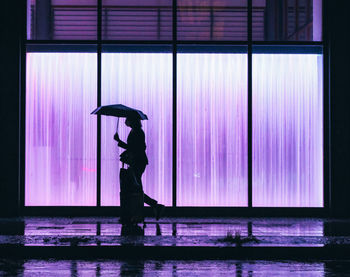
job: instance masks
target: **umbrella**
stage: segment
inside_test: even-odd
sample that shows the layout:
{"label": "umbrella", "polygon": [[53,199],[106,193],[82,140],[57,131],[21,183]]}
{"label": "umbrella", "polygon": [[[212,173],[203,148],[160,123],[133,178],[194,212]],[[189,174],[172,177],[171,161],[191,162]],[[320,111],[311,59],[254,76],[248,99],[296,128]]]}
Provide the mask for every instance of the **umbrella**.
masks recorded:
{"label": "umbrella", "polygon": [[134,117],[138,118],[142,120],[146,120],[148,119],[147,115],[142,112],[142,111],[131,108],[121,104],[112,104],[114,105],[109,105],[101,106],[92,111],[91,114],[104,115],[118,117],[117,125],[117,129],[118,131],[119,121],[119,117]]}
{"label": "umbrella", "polygon": [[142,120],[146,120],[149,118],[142,111],[131,108],[121,104],[115,104],[113,105],[107,105],[96,108],[91,114],[103,115],[119,117],[135,117]]}

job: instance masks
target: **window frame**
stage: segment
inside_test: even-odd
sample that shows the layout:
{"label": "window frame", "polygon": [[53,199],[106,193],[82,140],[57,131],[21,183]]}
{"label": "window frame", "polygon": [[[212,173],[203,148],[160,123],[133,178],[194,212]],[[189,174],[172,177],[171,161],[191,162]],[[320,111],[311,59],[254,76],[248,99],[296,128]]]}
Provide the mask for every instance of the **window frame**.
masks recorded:
{"label": "window frame", "polygon": [[[62,51],[73,45],[75,49],[92,46],[97,48],[97,105],[101,106],[101,90],[102,58],[103,46],[116,45],[125,47],[132,45],[149,47],[153,45],[158,47],[170,45],[172,49],[173,93],[173,119],[172,196],[172,207],[185,213],[192,207],[178,207],[176,198],[177,192],[176,184],[177,180],[176,168],[177,160],[177,144],[176,140],[177,128],[177,73],[177,55],[179,47],[186,45],[212,46],[231,47],[238,46],[247,46],[248,50],[248,92],[248,192],[248,206],[243,208],[233,208],[197,207],[192,209],[200,209],[205,215],[208,210],[221,213],[225,210],[231,211],[236,210],[240,213],[245,210],[249,214],[253,210],[258,213],[271,210],[272,214],[279,213],[275,210],[292,210],[292,213],[301,214],[306,210],[312,214],[325,213],[329,210],[330,206],[330,118],[329,59],[328,26],[326,5],[328,0],[322,0],[322,41],[254,41],[252,37],[253,17],[253,0],[247,0],[247,27],[248,41],[219,41],[177,40],[177,0],[172,0],[172,40],[149,41],[145,40],[102,40],[102,0],[97,0],[97,40],[27,40],[27,0],[23,4],[23,18],[21,52],[21,67],[20,138],[20,174],[19,178],[20,192],[20,205],[23,213],[29,213],[40,214],[45,213],[43,209],[52,210],[70,208],[66,207],[28,207],[24,206],[25,177],[25,136],[26,62],[26,52],[44,51],[42,49],[56,49],[61,47]],[[252,206],[252,93],[252,58],[254,46],[317,47],[322,47],[323,51],[323,164],[323,186],[324,204],[323,208],[260,208]],[[106,207],[101,207],[101,117],[98,115],[97,124],[97,205],[93,207],[81,207],[78,211],[85,213],[95,209],[106,211]]]}

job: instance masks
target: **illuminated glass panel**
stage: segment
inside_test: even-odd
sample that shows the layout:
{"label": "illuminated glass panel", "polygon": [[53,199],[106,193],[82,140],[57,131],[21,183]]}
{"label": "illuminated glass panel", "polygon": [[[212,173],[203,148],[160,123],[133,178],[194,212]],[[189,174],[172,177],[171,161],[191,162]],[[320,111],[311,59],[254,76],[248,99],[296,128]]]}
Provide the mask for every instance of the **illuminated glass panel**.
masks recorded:
{"label": "illuminated glass panel", "polygon": [[[147,153],[149,163],[142,177],[144,192],[151,197],[166,205],[171,205],[172,193],[172,79],[172,55],[165,53],[103,53],[102,58],[102,105],[120,103],[143,111],[150,119],[142,122],[146,137]],[[117,119],[112,117],[102,117],[102,132],[101,191],[101,203],[105,206],[119,205],[119,170],[121,166],[119,156],[123,149],[119,148],[113,138],[117,125]],[[121,140],[126,141],[129,130],[124,124],[125,119],[121,119],[119,123],[119,132]]]}
{"label": "illuminated glass panel", "polygon": [[323,207],[323,74],[322,55],[314,54],[253,54],[253,61],[253,187],[253,206],[280,207]]}
{"label": "illuminated glass panel", "polygon": [[96,118],[89,113],[96,107],[97,73],[97,55],[90,53],[27,53],[26,100],[26,132],[25,147],[26,151],[25,160],[26,165],[25,174],[25,206],[91,206],[96,204]]}
{"label": "illuminated glass panel", "polygon": [[177,188],[177,205],[182,206],[247,206],[247,150],[247,54],[178,54],[177,77]]}

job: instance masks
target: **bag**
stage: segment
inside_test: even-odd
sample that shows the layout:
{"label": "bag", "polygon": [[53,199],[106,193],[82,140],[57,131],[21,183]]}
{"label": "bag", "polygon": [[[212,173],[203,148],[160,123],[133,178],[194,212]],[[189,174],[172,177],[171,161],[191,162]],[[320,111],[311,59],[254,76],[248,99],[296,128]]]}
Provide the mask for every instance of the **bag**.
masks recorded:
{"label": "bag", "polygon": [[137,223],[142,222],[144,218],[143,215],[143,209],[144,203],[142,186],[137,182],[134,172],[132,168],[120,168],[120,199],[121,215],[120,219],[121,223]]}
{"label": "bag", "polygon": [[141,184],[139,184],[137,180],[133,170],[130,167],[126,169],[125,168],[121,168],[120,171],[120,191],[123,192],[143,192]]}
{"label": "bag", "polygon": [[124,165],[124,163],[130,165],[132,162],[132,156],[128,150],[126,150],[120,154],[120,160]]}

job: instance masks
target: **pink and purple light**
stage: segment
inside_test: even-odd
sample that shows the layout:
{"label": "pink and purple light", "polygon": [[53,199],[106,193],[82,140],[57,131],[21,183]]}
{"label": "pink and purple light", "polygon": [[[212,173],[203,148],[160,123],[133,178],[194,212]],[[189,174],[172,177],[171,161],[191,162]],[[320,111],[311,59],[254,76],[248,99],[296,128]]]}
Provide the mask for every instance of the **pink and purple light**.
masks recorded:
{"label": "pink and purple light", "polygon": [[253,104],[252,108],[253,114],[253,206],[278,207],[323,207],[323,74],[322,55],[308,54],[254,54],[253,59]]}
{"label": "pink and purple light", "polygon": [[[172,87],[172,55],[165,53],[103,53],[102,58],[102,105],[114,103],[122,103],[140,110],[147,114],[149,120],[142,121],[146,137],[147,153],[149,163],[142,177],[144,192],[151,197],[168,206],[172,206]],[[117,119],[112,117],[102,117],[102,124],[101,189],[101,202],[103,206],[114,206],[119,205],[119,193],[120,189],[119,180],[119,170],[121,166],[118,155],[125,150],[119,148],[113,138],[116,129]],[[122,118],[119,124],[119,133],[122,140],[126,141],[130,128],[126,127]]]}
{"label": "pink and purple light", "polygon": [[25,206],[96,206],[96,118],[91,116],[90,112],[96,107],[97,75],[97,55],[90,53],[27,53],[26,107],[26,139]]}
{"label": "pink and purple light", "polygon": [[[89,114],[97,106],[97,55],[88,53],[27,53],[26,133],[26,165],[25,206],[96,206],[96,117]],[[322,55],[270,54],[255,54],[253,61],[253,206],[280,207],[323,207],[323,120]],[[247,150],[247,54],[178,54],[177,90],[177,206],[247,206]],[[130,53],[104,53],[102,57],[102,104],[121,103],[143,110],[150,118],[142,124],[146,134],[147,152],[150,162],[143,177],[144,191],[166,205],[171,205],[172,191],[172,54]],[[101,203],[105,206],[119,205],[119,150],[113,140],[117,119],[103,116],[102,120]],[[122,139],[126,140],[128,130],[121,120],[119,128]]]}
{"label": "pink and purple light", "polygon": [[178,178],[177,189],[177,201],[179,206],[247,206],[248,202],[247,193],[248,183],[247,112],[247,54],[178,54],[177,76],[178,80],[177,105],[177,174]]}

